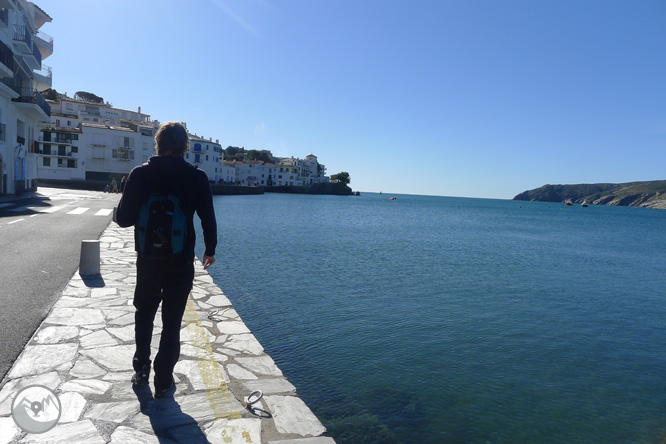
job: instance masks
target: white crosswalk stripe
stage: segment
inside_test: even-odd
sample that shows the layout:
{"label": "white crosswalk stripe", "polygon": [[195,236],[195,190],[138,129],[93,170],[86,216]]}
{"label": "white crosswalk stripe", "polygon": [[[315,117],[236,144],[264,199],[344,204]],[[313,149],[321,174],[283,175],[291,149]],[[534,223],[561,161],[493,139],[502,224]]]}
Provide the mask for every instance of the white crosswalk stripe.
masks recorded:
{"label": "white crosswalk stripe", "polygon": [[[24,212],[31,211],[39,213],[54,213],[65,208],[73,208],[70,206],[65,205],[51,206],[38,206],[30,205],[7,209],[7,211],[16,212]],[[76,207],[67,212],[66,214],[75,215],[81,215],[89,211],[90,207]],[[108,216],[113,213],[113,208],[105,208],[97,210],[94,214],[94,216]],[[0,204],[1,205],[8,205],[6,204]]]}
{"label": "white crosswalk stripe", "polygon": [[64,204],[63,206],[43,207],[37,211],[47,213],[53,213],[58,211],[63,208],[65,208]]}
{"label": "white crosswalk stripe", "polygon": [[96,214],[95,212],[95,216],[106,216],[110,215],[113,211],[113,209],[100,209]]}
{"label": "white crosswalk stripe", "polygon": [[67,213],[67,214],[78,215],[82,214],[89,210],[89,208],[81,207],[79,207],[75,209]]}

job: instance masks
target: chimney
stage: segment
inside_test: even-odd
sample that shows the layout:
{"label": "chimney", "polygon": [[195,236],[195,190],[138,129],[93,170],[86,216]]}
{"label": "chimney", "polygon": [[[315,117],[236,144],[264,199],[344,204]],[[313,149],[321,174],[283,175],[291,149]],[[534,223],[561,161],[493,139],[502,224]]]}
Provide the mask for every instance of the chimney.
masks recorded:
{"label": "chimney", "polygon": [[139,105],[138,109],[138,113],[141,113],[141,108]]}

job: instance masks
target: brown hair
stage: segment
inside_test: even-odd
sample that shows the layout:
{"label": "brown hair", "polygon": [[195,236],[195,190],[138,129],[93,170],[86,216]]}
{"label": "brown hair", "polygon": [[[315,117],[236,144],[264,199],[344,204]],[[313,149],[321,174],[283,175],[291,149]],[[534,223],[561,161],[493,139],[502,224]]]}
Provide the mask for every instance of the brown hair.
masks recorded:
{"label": "brown hair", "polygon": [[163,156],[183,156],[189,149],[189,141],[187,131],[181,123],[172,120],[161,125],[155,136],[155,147],[158,155]]}

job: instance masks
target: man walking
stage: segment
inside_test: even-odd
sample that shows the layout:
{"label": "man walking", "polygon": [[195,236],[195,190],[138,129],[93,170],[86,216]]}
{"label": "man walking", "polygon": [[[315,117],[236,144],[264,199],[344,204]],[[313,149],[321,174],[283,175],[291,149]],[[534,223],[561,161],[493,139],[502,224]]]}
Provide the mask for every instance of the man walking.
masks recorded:
{"label": "man walking", "polygon": [[[167,122],[160,127],[155,136],[157,156],[153,156],[144,164],[134,168],[128,176],[123,194],[116,212],[116,222],[122,227],[135,226],[135,247],[138,253],[136,286],[134,295],[136,351],[133,358],[134,375],[131,382],[136,385],[148,385],[151,366],[150,346],[155,315],[161,301],[163,328],[158,351],[153,365],[155,393],[156,398],[172,395],[175,390],[173,371],[180,355],[180,328],[188,297],[193,285],[195,235],[193,217],[195,210],[201,220],[205,249],[202,261],[204,270],[215,262],[215,250],[217,243],[217,228],[211,190],[206,173],[185,162],[184,155],[189,148],[187,131],[179,122]],[[181,253],[164,259],[158,259],[141,252],[139,245],[141,235],[139,226],[141,210],[154,193],[162,195],[169,194],[177,197],[186,221],[184,247]]]}

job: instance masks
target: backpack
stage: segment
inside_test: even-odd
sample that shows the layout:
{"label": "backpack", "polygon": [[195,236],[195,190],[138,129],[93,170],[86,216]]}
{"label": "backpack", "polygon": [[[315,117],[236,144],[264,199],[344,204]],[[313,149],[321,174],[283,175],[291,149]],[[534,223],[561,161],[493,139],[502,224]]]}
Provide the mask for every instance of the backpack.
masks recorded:
{"label": "backpack", "polygon": [[[135,227],[137,236],[137,250],[142,257],[150,259],[163,260],[174,258],[178,256],[183,252],[187,235],[187,223],[186,216],[182,209],[179,198],[174,193],[168,193],[152,168],[148,166],[158,184],[160,192],[151,194],[146,202],[142,206],[139,212],[138,222]],[[181,183],[183,177],[179,177],[174,183]],[[189,172],[189,165],[185,168]]]}

